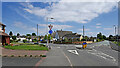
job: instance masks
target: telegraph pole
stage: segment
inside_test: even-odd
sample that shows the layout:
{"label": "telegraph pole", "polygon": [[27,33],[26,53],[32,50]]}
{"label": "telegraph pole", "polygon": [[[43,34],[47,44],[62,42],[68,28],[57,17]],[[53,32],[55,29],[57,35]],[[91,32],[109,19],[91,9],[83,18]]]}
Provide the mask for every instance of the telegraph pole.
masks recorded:
{"label": "telegraph pole", "polygon": [[116,32],[117,27],[114,25],[115,37],[115,42],[117,42],[117,38],[116,35],[117,37]]}
{"label": "telegraph pole", "polygon": [[37,45],[38,43],[38,23],[37,25]]}
{"label": "telegraph pole", "polygon": [[84,34],[85,36],[84,29],[84,24],[83,27],[83,40],[84,38]]}

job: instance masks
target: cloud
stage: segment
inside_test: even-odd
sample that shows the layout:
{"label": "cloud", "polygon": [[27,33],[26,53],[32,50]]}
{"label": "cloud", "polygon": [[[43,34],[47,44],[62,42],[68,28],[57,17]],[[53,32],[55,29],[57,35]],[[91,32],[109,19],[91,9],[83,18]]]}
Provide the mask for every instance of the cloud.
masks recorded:
{"label": "cloud", "polygon": [[[112,2],[110,2],[107,0],[102,0],[104,2],[98,2],[99,0],[96,2],[87,2],[88,0],[85,0],[86,2],[76,2],[78,0],[74,0],[75,1],[73,2],[72,2],[73,0],[69,0],[70,1],[66,0],[61,0],[57,3],[53,3],[50,8],[50,6],[45,7],[47,8],[42,8],[33,6],[33,5],[23,9],[29,13],[33,14],[37,16],[41,16],[45,18],[47,17],[51,17],[56,18],[54,19],[58,22],[72,22],[83,23],[87,23],[92,20],[99,16],[99,15],[103,13],[107,13],[111,11],[112,11],[112,10],[116,5],[117,7],[117,3],[116,1]],[[114,0],[110,0],[112,1]]]}
{"label": "cloud", "polygon": [[[51,24],[53,25],[53,29],[57,29],[57,30],[61,29],[65,29],[72,28],[74,26],[67,25],[63,25]],[[39,26],[46,27],[48,27],[48,24],[39,24]]]}
{"label": "cloud", "polygon": [[101,26],[96,26],[96,28],[101,28]]}
{"label": "cloud", "polygon": [[[15,21],[14,26],[19,28],[22,29],[27,32],[27,31],[36,32],[37,32],[37,28],[28,26],[21,22],[16,22]],[[47,33],[47,32],[46,28],[38,28],[38,31],[40,35],[48,34]]]}
{"label": "cloud", "polygon": [[104,28],[104,30],[113,30],[113,28]]}
{"label": "cloud", "polygon": [[98,26],[99,26],[102,24],[100,23],[95,24]]}

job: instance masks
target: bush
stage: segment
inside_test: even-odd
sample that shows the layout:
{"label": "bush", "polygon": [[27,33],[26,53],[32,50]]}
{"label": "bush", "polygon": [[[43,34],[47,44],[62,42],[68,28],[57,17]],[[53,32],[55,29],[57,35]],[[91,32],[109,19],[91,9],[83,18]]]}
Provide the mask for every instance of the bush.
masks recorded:
{"label": "bush", "polygon": [[12,40],[10,40],[10,43],[15,42]]}
{"label": "bush", "polygon": [[84,39],[80,40],[83,41],[87,41]]}
{"label": "bush", "polygon": [[8,45],[8,43],[5,43],[5,45]]}
{"label": "bush", "polygon": [[23,43],[27,42],[27,40],[23,40]]}
{"label": "bush", "polygon": [[41,44],[39,45],[45,47],[47,45]]}

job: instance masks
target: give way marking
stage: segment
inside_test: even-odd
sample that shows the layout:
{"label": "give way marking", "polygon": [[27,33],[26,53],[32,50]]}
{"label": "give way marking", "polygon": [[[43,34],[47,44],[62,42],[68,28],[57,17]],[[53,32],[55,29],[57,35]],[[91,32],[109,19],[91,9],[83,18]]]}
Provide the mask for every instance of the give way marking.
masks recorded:
{"label": "give way marking", "polygon": [[69,52],[74,54],[79,55],[77,51],[78,50],[68,50]]}

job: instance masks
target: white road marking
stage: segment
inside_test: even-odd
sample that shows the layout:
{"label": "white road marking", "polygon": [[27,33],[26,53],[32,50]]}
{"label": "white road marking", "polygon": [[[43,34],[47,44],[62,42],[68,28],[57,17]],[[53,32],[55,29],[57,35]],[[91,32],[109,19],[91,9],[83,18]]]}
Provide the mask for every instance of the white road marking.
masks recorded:
{"label": "white road marking", "polygon": [[74,54],[79,55],[77,51],[78,50],[68,50],[69,52]]}
{"label": "white road marking", "polygon": [[[116,59],[115,58],[111,56],[100,51],[98,51],[94,49],[92,50],[93,52],[88,51],[88,53],[98,56],[98,57],[102,57],[102,58],[114,61],[115,63]],[[110,58],[111,59],[109,59],[109,58]]]}
{"label": "white road marking", "polygon": [[61,47],[56,47],[59,48]]}
{"label": "white road marking", "polygon": [[73,68],[73,66],[70,60],[66,54],[62,51],[62,52],[67,59],[70,64],[71,68]]}

